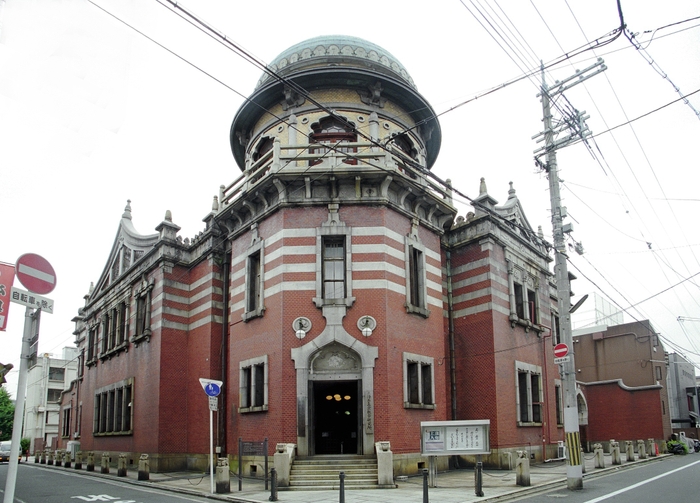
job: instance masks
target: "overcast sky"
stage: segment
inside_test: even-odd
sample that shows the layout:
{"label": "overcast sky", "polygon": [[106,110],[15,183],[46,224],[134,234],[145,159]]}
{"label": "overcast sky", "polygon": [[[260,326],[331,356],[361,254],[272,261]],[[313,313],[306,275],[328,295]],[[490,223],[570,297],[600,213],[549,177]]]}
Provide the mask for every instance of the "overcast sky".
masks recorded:
{"label": "overcast sky", "polygon": [[[54,314],[43,316],[39,350],[60,356],[61,348],[74,343],[72,319],[105,266],[126,201],[130,198],[134,225],[140,233],[151,234],[169,209],[184,238],[198,234],[220,184],[228,184],[240,174],[231,154],[228,137],[232,117],[262,72],[154,0],[0,0],[0,203],[3,210],[0,261],[14,263],[22,253],[39,253],[52,263],[57,273]],[[575,228],[572,238],[583,243],[585,255],[571,254],[570,271],[577,275],[574,300],[593,291],[629,310],[624,321],[650,319],[670,352],[678,349],[700,363],[700,274],[700,242],[697,219],[700,208],[700,118],[682,100],[609,133],[605,131],[679,99],[674,84],[684,95],[700,90],[700,18],[700,6],[696,0],[622,0],[624,20],[646,50],[638,52],[624,35],[604,46],[583,53],[547,70],[550,85],[604,57],[608,70],[565,93],[572,106],[588,113],[594,140],[558,151],[563,199]],[[551,240],[548,181],[533,161],[533,151],[541,145],[530,138],[543,128],[538,76],[515,83],[478,99],[472,99],[566,53],[571,54],[592,40],[607,41],[620,23],[615,0],[480,0],[320,2],[192,0],[182,3],[241,46],[267,62],[296,42],[320,35],[347,33],[379,44],[402,62],[421,92],[441,116],[442,149],[432,171],[472,198],[478,195],[479,179],[484,176],[491,195],[504,204],[511,180],[532,226]],[[0,361],[18,368],[24,308],[13,304],[6,333],[0,332]],[[577,326],[593,323],[591,298],[580,310]],[[16,394],[16,369],[9,377],[9,392]],[[688,98],[693,107],[700,110],[700,92]],[[458,204],[461,216],[472,209],[462,199]],[[491,13],[488,22],[479,16],[478,9]],[[506,41],[494,31],[505,26]]]}

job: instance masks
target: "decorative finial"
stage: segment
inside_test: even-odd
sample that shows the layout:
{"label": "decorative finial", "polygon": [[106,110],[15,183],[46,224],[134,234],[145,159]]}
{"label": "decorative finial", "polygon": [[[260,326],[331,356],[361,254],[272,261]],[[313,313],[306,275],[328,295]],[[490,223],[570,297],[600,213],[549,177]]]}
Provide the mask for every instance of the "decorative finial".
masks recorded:
{"label": "decorative finial", "polygon": [[94,283],[92,282],[91,281],[88,293],[91,295],[94,291]]}
{"label": "decorative finial", "polygon": [[479,194],[480,196],[486,194],[487,194],[487,189],[484,176],[480,180],[480,185]]}
{"label": "decorative finial", "polygon": [[165,215],[164,220],[168,222],[172,222],[172,215],[170,210],[166,210],[166,211]]}
{"label": "decorative finial", "polygon": [[508,192],[509,196],[509,198],[515,197],[515,194],[516,192],[513,186],[513,182],[512,181],[508,183],[510,187]]}
{"label": "decorative finial", "polygon": [[126,204],[122,218],[125,218],[130,220],[132,219],[131,212],[131,205],[130,207],[131,200],[129,199]]}
{"label": "decorative finial", "polygon": [[218,212],[219,209],[218,196],[213,196],[212,211],[217,212]]}
{"label": "decorative finial", "polygon": [[542,227],[540,224],[538,227],[538,236],[540,239],[544,239],[544,235],[543,232]]}

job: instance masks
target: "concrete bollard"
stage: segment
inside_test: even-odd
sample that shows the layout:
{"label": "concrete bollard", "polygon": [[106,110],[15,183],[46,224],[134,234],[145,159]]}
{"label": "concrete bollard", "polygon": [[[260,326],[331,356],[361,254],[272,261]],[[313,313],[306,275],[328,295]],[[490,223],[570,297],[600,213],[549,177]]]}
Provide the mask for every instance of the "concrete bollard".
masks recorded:
{"label": "concrete bollard", "polygon": [[377,459],[378,475],[378,485],[383,486],[393,486],[394,482],[393,463],[393,454],[389,441],[380,441],[375,443],[375,447]]}
{"label": "concrete bollard", "polygon": [[125,453],[120,453],[118,459],[117,476],[120,477],[126,477],[127,475],[127,458]]}
{"label": "concrete bollard", "polygon": [[63,465],[63,450],[58,449],[55,451],[54,462],[54,466],[58,467],[62,467]]}
{"label": "concrete bollard", "polygon": [[531,486],[530,471],[530,461],[526,451],[520,449],[517,453],[517,458],[515,463],[516,479],[516,485],[521,486]]}
{"label": "concrete bollard", "polygon": [[500,468],[506,470],[512,470],[515,468],[513,464],[513,453],[511,452],[506,451],[506,452],[501,453],[501,464]]}
{"label": "concrete bollard", "polygon": [[63,452],[63,466],[66,468],[70,468],[72,463],[71,460],[71,455],[70,451],[66,450],[64,451]]}
{"label": "concrete bollard", "polygon": [[95,467],[94,460],[94,453],[93,451],[89,451],[87,455],[86,470],[88,472],[93,472]]}
{"label": "concrete bollard", "polygon": [[638,455],[639,459],[645,459],[647,458],[646,449],[644,441],[640,439],[640,440],[637,441],[637,447]]}
{"label": "concrete bollard", "polygon": [[78,451],[76,452],[74,468],[78,470],[82,469],[82,459],[83,455],[82,451]]}
{"label": "concrete bollard", "polygon": [[44,451],[35,451],[35,460],[39,460],[37,461],[41,464],[45,464],[46,462],[46,460],[44,456]]}
{"label": "concrete bollard", "polygon": [[46,454],[47,459],[46,464],[49,465],[53,465],[54,463],[54,455],[53,451],[47,449]]}
{"label": "concrete bollard", "polygon": [[148,454],[141,454],[139,461],[138,470],[138,480],[141,481],[145,480],[149,480],[150,476],[150,465],[149,458]]}
{"label": "concrete bollard", "polygon": [[41,458],[41,453],[39,450],[38,454],[36,451],[34,454],[34,463],[39,463]]}
{"label": "concrete bollard", "polygon": [[635,461],[634,446],[632,441],[625,441],[626,451],[626,461],[628,462]]}
{"label": "concrete bollard", "polygon": [[614,465],[622,465],[621,458],[619,444],[619,443],[613,440],[612,439],[610,443],[611,447],[612,463]]}
{"label": "concrete bollard", "polygon": [[103,452],[101,459],[101,473],[104,474],[109,474],[110,470],[109,465],[109,453],[107,452]]}
{"label": "concrete bollard", "polygon": [[594,444],[595,467],[597,469],[601,468],[605,468],[604,453],[603,448],[601,443]]}
{"label": "concrete bollard", "polygon": [[230,493],[230,482],[229,465],[228,458],[218,458],[217,461],[215,482],[216,486],[215,491],[218,494]]}
{"label": "concrete bollard", "polygon": [[654,457],[658,455],[656,451],[656,444],[653,438],[649,438],[647,441],[647,451],[648,455]]}

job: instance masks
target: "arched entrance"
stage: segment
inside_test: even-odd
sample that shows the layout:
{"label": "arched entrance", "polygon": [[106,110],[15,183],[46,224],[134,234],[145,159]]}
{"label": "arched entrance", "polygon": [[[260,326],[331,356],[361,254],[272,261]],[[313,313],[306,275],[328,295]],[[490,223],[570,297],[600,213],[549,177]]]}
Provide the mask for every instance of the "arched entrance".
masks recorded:
{"label": "arched entrance", "polygon": [[376,347],[369,346],[340,330],[327,330],[302,347],[291,350],[297,373],[297,453],[301,456],[328,454],[356,454],[371,455],[374,451],[373,370],[378,351]]}

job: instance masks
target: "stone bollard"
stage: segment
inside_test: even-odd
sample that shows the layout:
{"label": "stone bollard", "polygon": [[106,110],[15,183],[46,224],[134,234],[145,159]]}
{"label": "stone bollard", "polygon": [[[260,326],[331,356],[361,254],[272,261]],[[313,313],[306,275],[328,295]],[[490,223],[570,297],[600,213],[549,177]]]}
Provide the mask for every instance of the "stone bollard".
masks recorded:
{"label": "stone bollard", "polygon": [[87,455],[86,471],[89,472],[93,472],[95,467],[94,462],[94,453],[93,451],[89,451]]}
{"label": "stone bollard", "polygon": [[101,473],[104,474],[109,474],[110,470],[109,465],[109,453],[107,452],[103,452],[101,459]]}
{"label": "stone bollard", "polygon": [[76,452],[74,468],[78,470],[82,469],[82,458],[83,454],[81,450]]}
{"label": "stone bollard", "polygon": [[117,476],[120,477],[126,477],[127,475],[127,463],[126,454],[124,453],[120,453],[118,459]]}
{"label": "stone bollard", "polygon": [[64,451],[63,452],[63,466],[66,468],[70,468],[72,463],[71,462],[71,455],[70,451],[66,450]]}
{"label": "stone bollard", "polygon": [[531,486],[530,475],[530,467],[529,458],[526,451],[520,450],[516,452],[518,457],[517,457],[515,466],[516,476],[516,485],[521,486]]}
{"label": "stone bollard", "polygon": [[54,466],[58,467],[62,467],[63,465],[63,461],[64,451],[59,449],[58,448],[55,452],[54,462]]}
{"label": "stone bollard", "polygon": [[148,454],[141,454],[139,461],[138,470],[138,480],[141,481],[145,480],[149,480],[150,476],[150,465],[149,458]]}
{"label": "stone bollard", "polygon": [[637,441],[637,447],[638,455],[639,459],[645,459],[647,458],[646,449],[644,441],[640,439],[640,440]]}
{"label": "stone bollard", "polygon": [[626,461],[628,462],[635,461],[634,446],[632,441],[625,441],[626,451]]}
{"label": "stone bollard", "polygon": [[217,458],[216,475],[215,482],[216,486],[215,491],[218,494],[230,493],[230,484],[229,465],[228,458]]}
{"label": "stone bollard", "polygon": [[41,452],[39,451],[38,455],[36,451],[34,454],[34,463],[39,463],[40,461],[41,456]]}
{"label": "stone bollard", "polygon": [[35,460],[38,459],[40,464],[45,464],[46,462],[45,455],[44,451],[35,451]]}
{"label": "stone bollard", "polygon": [[47,465],[53,465],[54,463],[54,455],[53,451],[47,449],[46,452],[47,461],[46,462]]}
{"label": "stone bollard", "polygon": [[612,464],[615,465],[622,465],[621,458],[619,444],[620,443],[613,440],[611,440],[610,445],[611,452],[612,458]]}
{"label": "stone bollard", "polygon": [[656,444],[653,438],[649,438],[647,441],[647,451],[648,455],[654,457],[658,455],[656,451]]}
{"label": "stone bollard", "polygon": [[601,443],[594,444],[595,467],[596,469],[601,468],[605,468],[604,453],[603,448]]}
{"label": "stone bollard", "polygon": [[394,486],[393,459],[393,454],[389,441],[380,441],[375,443],[375,447],[377,459],[378,477],[378,485],[383,486]]}

